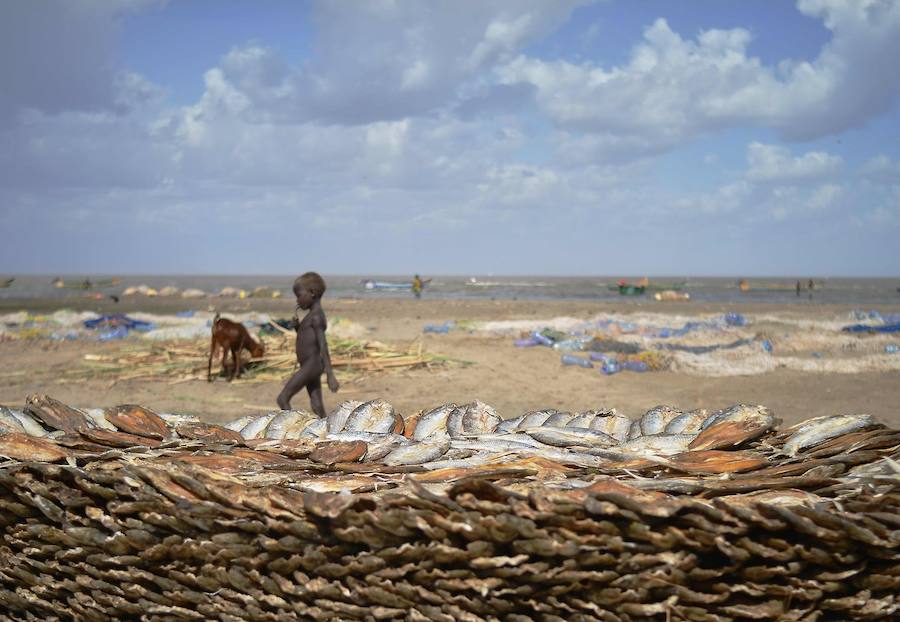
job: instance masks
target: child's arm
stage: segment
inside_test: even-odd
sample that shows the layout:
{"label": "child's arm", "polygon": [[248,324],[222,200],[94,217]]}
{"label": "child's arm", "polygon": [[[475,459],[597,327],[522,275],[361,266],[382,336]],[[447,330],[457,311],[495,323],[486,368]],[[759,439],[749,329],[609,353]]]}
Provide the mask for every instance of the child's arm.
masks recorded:
{"label": "child's arm", "polygon": [[339,385],[334,374],[331,361],[322,321],[314,321],[313,326],[315,330],[317,342],[326,376],[329,389],[333,392],[338,392]]}

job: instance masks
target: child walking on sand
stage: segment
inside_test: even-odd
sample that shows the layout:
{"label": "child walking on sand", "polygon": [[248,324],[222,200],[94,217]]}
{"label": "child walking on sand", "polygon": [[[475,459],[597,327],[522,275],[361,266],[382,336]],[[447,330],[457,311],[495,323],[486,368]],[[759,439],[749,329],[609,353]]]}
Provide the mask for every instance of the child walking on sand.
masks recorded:
{"label": "child walking on sand", "polygon": [[294,325],[297,332],[296,351],[300,369],[288,380],[277,399],[278,406],[283,410],[289,410],[291,398],[305,386],[309,395],[312,410],[320,417],[326,416],[322,395],[321,380],[322,372],[326,374],[328,386],[332,392],[337,392],[339,387],[332,368],[325,334],[327,323],[325,315],[321,307],[320,300],[326,289],[324,279],[316,272],[307,272],[294,281],[293,288],[298,308],[307,311],[302,320],[295,314]]}

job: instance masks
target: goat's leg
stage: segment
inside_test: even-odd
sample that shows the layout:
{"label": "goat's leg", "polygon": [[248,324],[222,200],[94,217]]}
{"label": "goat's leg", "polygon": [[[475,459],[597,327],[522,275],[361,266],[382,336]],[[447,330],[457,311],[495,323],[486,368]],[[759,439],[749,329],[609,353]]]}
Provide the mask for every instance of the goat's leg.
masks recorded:
{"label": "goat's leg", "polygon": [[208,364],[208,369],[207,378],[208,382],[212,382],[213,378],[211,372],[212,363],[214,356],[216,347],[216,343],[215,339],[212,339],[210,349]]}
{"label": "goat's leg", "polygon": [[240,378],[242,370],[240,362],[241,357],[244,347],[244,340],[243,335],[235,352],[235,363],[237,370],[236,374],[238,378]]}
{"label": "goat's leg", "polygon": [[222,368],[221,375],[228,377],[227,361],[229,350],[228,346],[222,343],[222,360],[221,362]]}
{"label": "goat's leg", "polygon": [[238,374],[239,376],[240,355],[239,357],[240,351],[238,347],[232,346],[231,352],[233,361],[233,365],[230,376],[229,381],[233,381]]}

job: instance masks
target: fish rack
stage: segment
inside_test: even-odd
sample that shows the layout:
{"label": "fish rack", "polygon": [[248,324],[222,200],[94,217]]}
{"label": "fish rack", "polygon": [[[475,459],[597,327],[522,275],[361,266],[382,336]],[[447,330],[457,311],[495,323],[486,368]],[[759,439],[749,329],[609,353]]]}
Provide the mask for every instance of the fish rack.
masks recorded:
{"label": "fish rack", "polygon": [[900,613],[900,432],[871,422],[829,437],[820,423],[760,431],[734,420],[722,422],[698,446],[727,444],[727,449],[693,449],[678,454],[622,460],[608,453],[601,466],[588,467],[536,454],[470,467],[368,464],[353,442],[320,438],[248,439],[228,429],[128,406],[104,410],[111,429],[91,427],[83,413],[44,396],[31,396],[24,409],[50,431],[44,438],[13,432],[0,435],[0,523],[3,533],[0,555],[0,620],[124,618],[206,620],[358,619],[363,620],[673,620],[718,621],[764,619],[805,621],[892,620]]}

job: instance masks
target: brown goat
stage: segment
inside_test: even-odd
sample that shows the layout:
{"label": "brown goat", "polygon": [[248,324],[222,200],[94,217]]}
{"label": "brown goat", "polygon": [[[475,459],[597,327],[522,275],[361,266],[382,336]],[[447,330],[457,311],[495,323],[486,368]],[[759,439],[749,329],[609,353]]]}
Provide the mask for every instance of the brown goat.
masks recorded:
{"label": "brown goat", "polygon": [[262,343],[254,340],[243,325],[221,317],[216,313],[212,326],[212,336],[208,367],[208,381],[212,383],[213,379],[211,372],[212,361],[218,347],[222,347],[222,372],[226,374],[226,363],[228,352],[231,352],[234,364],[229,378],[229,382],[241,374],[240,356],[243,349],[247,349],[255,359],[264,355],[264,347]]}

